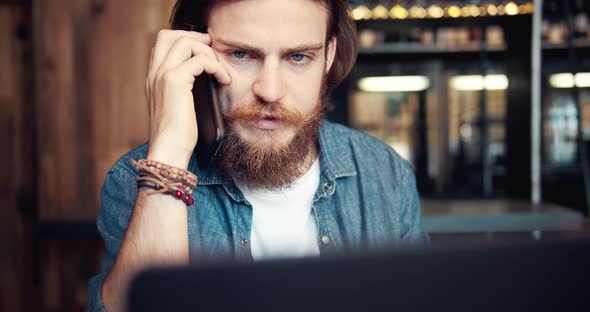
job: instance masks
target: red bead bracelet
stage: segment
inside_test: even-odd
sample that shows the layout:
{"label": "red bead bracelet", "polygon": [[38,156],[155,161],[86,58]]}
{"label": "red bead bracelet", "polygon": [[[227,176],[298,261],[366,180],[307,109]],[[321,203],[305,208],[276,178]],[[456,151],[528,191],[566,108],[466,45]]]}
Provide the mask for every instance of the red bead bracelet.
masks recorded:
{"label": "red bead bracelet", "polygon": [[171,192],[167,192],[167,194],[171,194],[172,195],[178,199],[181,199],[187,206],[191,206],[194,204],[194,200],[190,194],[186,194],[186,196],[182,191],[178,190],[175,190]]}

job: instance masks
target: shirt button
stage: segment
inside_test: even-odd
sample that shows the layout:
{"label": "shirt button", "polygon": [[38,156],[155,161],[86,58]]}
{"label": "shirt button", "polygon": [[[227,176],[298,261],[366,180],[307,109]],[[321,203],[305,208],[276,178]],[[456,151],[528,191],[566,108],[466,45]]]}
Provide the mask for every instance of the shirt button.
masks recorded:
{"label": "shirt button", "polygon": [[249,245],[248,244],[248,240],[245,238],[241,238],[241,244],[245,246]]}
{"label": "shirt button", "polygon": [[328,191],[332,189],[333,185],[330,183],[328,182],[323,185],[325,186],[323,186],[326,191]]}
{"label": "shirt button", "polygon": [[324,245],[328,245],[330,243],[330,239],[327,235],[323,235],[325,236],[322,236],[321,240]]}

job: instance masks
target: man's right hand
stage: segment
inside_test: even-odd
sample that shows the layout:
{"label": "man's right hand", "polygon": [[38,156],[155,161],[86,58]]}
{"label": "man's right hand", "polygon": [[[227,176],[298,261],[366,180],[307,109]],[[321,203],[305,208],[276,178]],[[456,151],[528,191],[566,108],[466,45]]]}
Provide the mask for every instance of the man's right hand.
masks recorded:
{"label": "man's right hand", "polygon": [[219,84],[229,84],[231,79],[228,73],[219,61],[211,47],[211,35],[192,31],[174,30],[160,30],[155,46],[152,50],[148,74],[145,85],[145,91],[149,109],[150,121],[149,148],[147,158],[186,170],[191,155],[198,139],[196,116],[193,102],[192,89],[196,76],[206,73],[213,75]]}
{"label": "man's right hand", "polygon": [[[209,34],[176,30],[161,30],[153,49],[145,88],[150,114],[150,143],[147,158],[180,168],[185,170],[198,138],[196,116],[194,108],[192,92],[195,77],[204,73],[212,74],[219,83],[226,84],[231,83],[229,75],[218,60],[210,46],[212,40]],[[125,311],[127,291],[130,280],[138,272],[153,265],[185,265],[189,263],[188,218],[188,209],[183,202],[169,195],[150,195],[139,189],[134,208],[116,258],[105,279],[101,292],[102,301],[109,311]],[[120,183],[135,183],[131,180]]]}

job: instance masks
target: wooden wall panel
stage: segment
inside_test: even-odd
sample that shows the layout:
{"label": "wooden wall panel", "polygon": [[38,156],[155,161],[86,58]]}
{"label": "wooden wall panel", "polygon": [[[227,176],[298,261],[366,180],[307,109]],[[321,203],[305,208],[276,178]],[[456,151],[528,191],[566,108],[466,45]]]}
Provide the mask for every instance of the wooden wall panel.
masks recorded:
{"label": "wooden wall panel", "polygon": [[31,309],[31,311],[85,311],[86,302],[88,290],[87,284],[89,277],[95,275],[100,267],[100,258],[96,256],[96,250],[105,248],[102,242],[96,241],[91,242],[74,240],[62,241],[47,240],[42,243],[39,249],[39,254],[42,260],[40,262],[41,268],[42,292],[40,296],[40,308],[36,309]]}
{"label": "wooden wall panel", "polygon": [[[34,31],[36,87],[35,92],[39,171],[39,221],[76,222],[94,220],[99,212],[99,191],[107,171],[117,159],[133,147],[145,142],[148,137],[148,115],[143,88],[151,49],[158,31],[166,26],[174,0],[33,0],[33,27]],[[41,310],[84,310],[87,279],[98,272],[102,247],[101,242],[40,240],[38,249],[39,255],[40,300]]]}
{"label": "wooden wall panel", "polygon": [[149,129],[147,108],[144,93],[144,83],[147,70],[149,53],[159,29],[166,27],[174,0],[130,0],[126,1],[104,0],[36,0],[34,4],[35,43],[38,47],[35,58],[39,75],[37,93],[41,182],[40,216],[42,220],[83,220],[94,219],[98,212],[99,191],[107,171],[116,159],[132,148],[146,141]]}
{"label": "wooden wall panel", "polygon": [[37,87],[38,129],[40,168],[40,215],[41,219],[50,218],[73,218],[80,217],[80,209],[73,208],[82,203],[80,197],[88,194],[81,194],[77,184],[80,180],[77,159],[78,151],[87,147],[80,146],[76,136],[76,118],[74,105],[87,105],[83,103],[74,103],[76,77],[74,75],[74,30],[72,11],[72,7],[69,0],[53,0],[51,1],[36,1],[34,8],[34,30],[36,50]]}
{"label": "wooden wall panel", "polygon": [[139,145],[146,141],[149,129],[147,106],[144,94],[144,85],[149,59],[149,55],[158,31],[166,26],[173,1],[142,1],[134,0],[125,2],[115,1],[105,1],[103,6],[97,10],[93,25],[93,47],[91,51],[93,83],[92,96],[93,104],[95,153],[97,174],[95,183],[101,186],[105,174],[115,160],[128,151],[131,147]]}
{"label": "wooden wall panel", "polygon": [[[8,140],[10,148],[0,154],[0,162],[4,164],[14,164],[15,156],[11,151],[14,145],[17,134],[16,127],[16,119],[20,106],[20,100],[15,90],[18,90],[17,85],[20,75],[19,69],[14,66],[16,56],[13,42],[14,21],[12,17],[15,13],[13,8],[2,6],[0,10],[0,46],[9,48],[0,48],[0,66],[4,66],[0,73],[0,137],[3,141]],[[16,311],[19,307],[18,296],[15,296],[15,291],[12,287],[13,282],[18,284],[18,279],[15,272],[18,267],[11,253],[16,251],[13,235],[14,227],[10,224],[18,218],[15,199],[16,187],[12,180],[14,173],[13,166],[3,166],[0,175],[0,205],[4,209],[0,209],[1,230],[0,235],[0,266],[2,270],[0,281],[0,310],[9,310]]]}
{"label": "wooden wall panel", "polygon": [[27,87],[31,79],[30,75],[31,65],[27,55],[30,50],[30,41],[27,37],[26,25],[28,10],[24,6],[0,4],[0,66],[0,143],[2,141],[0,181],[0,311],[24,311],[27,301],[35,301],[36,297],[34,292],[28,294],[28,298],[23,295],[32,288],[33,281],[32,236],[31,216],[33,207],[29,206],[35,191],[33,178],[34,162],[31,117],[33,102]]}

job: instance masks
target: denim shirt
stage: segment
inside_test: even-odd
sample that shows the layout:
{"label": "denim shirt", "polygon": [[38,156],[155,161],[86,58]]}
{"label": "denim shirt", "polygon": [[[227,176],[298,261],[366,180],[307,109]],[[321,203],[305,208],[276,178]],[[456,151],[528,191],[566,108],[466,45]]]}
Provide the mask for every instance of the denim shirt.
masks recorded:
{"label": "denim shirt", "polygon": [[[320,256],[333,255],[337,253],[356,251],[365,252],[385,248],[428,244],[429,240],[422,227],[420,205],[413,172],[409,164],[387,145],[371,136],[334,123],[323,121],[320,130],[320,182],[313,200],[312,208],[317,224]],[[198,186],[192,195],[196,203],[188,209],[188,228],[190,261],[229,258],[238,261],[253,261],[249,242],[252,219],[252,207],[232,181],[224,177],[215,166],[204,172],[199,171],[194,154],[189,163],[189,170],[197,174],[199,181]],[[101,273],[90,280],[87,311],[106,311],[102,303],[100,291],[104,279],[115,259],[131,217],[137,194],[135,179],[137,175],[129,159],[145,159],[148,145],[144,144],[134,149],[117,161],[108,173],[101,192],[101,210],[96,224],[107,246]]]}

